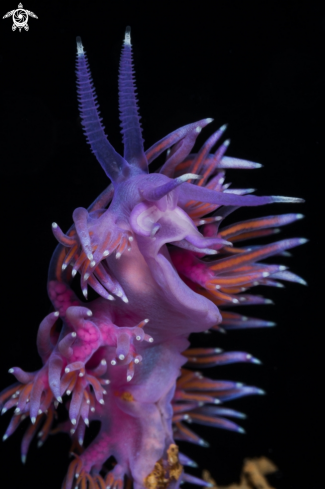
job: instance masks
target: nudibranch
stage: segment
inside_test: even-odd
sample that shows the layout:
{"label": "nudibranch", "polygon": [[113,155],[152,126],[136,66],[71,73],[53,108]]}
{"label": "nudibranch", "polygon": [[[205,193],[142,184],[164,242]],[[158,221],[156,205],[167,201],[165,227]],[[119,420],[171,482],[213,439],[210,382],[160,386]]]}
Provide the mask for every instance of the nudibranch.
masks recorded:
{"label": "nudibranch", "polygon": [[[24,463],[32,438],[38,434],[41,445],[54,428],[71,436],[73,457],[63,484],[63,489],[121,489],[126,484],[133,484],[135,489],[177,488],[183,481],[205,486],[209,484],[184,471],[196,463],[179,451],[176,441],[181,440],[204,446],[208,445],[186,423],[195,423],[242,432],[242,428],[231,420],[245,417],[242,413],[223,406],[223,402],[243,396],[263,393],[260,389],[235,382],[211,380],[196,369],[238,362],[259,363],[253,356],[242,351],[224,352],[215,348],[189,348],[188,338],[191,333],[272,326],[270,322],[227,311],[228,306],[269,303],[268,299],[245,292],[257,285],[280,286],[278,280],[305,283],[283,265],[264,262],[269,256],[280,255],[307,240],[300,238],[286,239],[265,245],[237,246],[246,240],[273,235],[279,227],[300,219],[303,215],[295,213],[276,215],[224,225],[226,217],[240,206],[257,206],[279,202],[298,203],[302,199],[276,196],[262,197],[252,195],[252,189],[231,189],[225,181],[225,169],[255,169],[262,165],[224,155],[230,142],[223,141],[214,153],[210,151],[223,138],[226,126],[219,127],[196,153],[192,153],[197,136],[213,119],[206,118],[176,130],[145,151],[136,97],[130,31],[127,27],[120,63],[119,76],[119,106],[124,148],[124,156],[117,153],[107,139],[101,120],[86,55],[81,40],[77,38],[77,80],[80,115],[85,134],[92,151],[109,179],[109,185],[88,209],[78,207],[73,213],[73,224],[65,234],[55,222],[51,227],[58,244],[51,261],[48,278],[48,294],[54,309],[40,324],[37,337],[37,347],[44,366],[39,371],[27,372],[18,367],[9,369],[18,381],[0,394],[3,413],[13,408],[13,415],[3,438],[8,438],[26,417],[31,422],[23,438],[21,452]],[[85,430],[95,420],[100,422],[100,432],[87,447],[83,446]],[[167,156],[158,172],[149,173],[149,164],[163,153]],[[67,408],[67,418],[58,425],[56,411],[60,402]],[[94,301],[87,298],[89,287],[96,292]]]}

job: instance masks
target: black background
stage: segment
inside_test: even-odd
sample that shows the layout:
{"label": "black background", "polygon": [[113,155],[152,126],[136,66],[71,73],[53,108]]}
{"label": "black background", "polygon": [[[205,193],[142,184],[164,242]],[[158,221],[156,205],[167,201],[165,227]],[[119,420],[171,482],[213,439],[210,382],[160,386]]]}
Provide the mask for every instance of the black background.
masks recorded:
{"label": "black background", "polygon": [[[148,1],[95,1],[45,2],[26,0],[23,5],[39,17],[29,20],[29,32],[11,32],[12,19],[0,20],[0,81],[1,277],[2,281],[0,390],[13,381],[7,370],[16,364],[29,371],[40,367],[35,342],[38,324],[49,311],[50,304],[46,294],[47,267],[56,242],[51,233],[51,222],[55,220],[65,231],[70,225],[73,208],[87,206],[107,184],[106,178],[86,144],[79,124],[75,83],[75,36],[80,35],[87,51],[106,129],[111,143],[121,152],[117,100],[117,75],[120,50],[126,25],[131,25],[137,81],[146,148],[174,129],[205,117],[216,119],[198,138],[200,144],[223,123],[229,122],[227,136],[231,138],[230,155],[264,163],[264,169],[228,172],[228,179],[237,187],[256,187],[258,195],[286,195],[306,198],[305,205],[275,205],[267,209],[239,210],[237,218],[289,212],[303,212],[307,218],[284,229],[280,237],[303,236],[310,239],[309,243],[293,251],[293,257],[277,259],[308,280],[309,287],[288,283],[285,289],[259,290],[276,302],[275,306],[251,307],[248,314],[278,322],[278,328],[206,335],[200,342],[232,350],[246,350],[262,360],[263,366],[235,365],[208,372],[216,378],[232,379],[259,386],[267,391],[267,395],[234,401],[228,405],[246,412],[249,416],[242,424],[248,433],[244,435],[198,427],[197,431],[212,444],[209,449],[184,445],[183,450],[211,472],[220,485],[237,481],[244,457],[264,455],[270,457],[280,469],[271,482],[277,488],[319,488],[322,482],[323,416],[321,409],[322,330],[324,326],[322,276],[324,272],[323,241],[324,110],[325,74],[324,68],[325,12],[323,2],[181,1],[170,2]],[[23,430],[19,430],[1,446],[1,487],[16,489],[24,487],[58,489],[67,469],[69,440],[63,435],[52,436],[40,450],[33,443],[25,467],[20,464],[19,446]],[[0,16],[15,8],[18,0],[2,1]],[[1,436],[11,417],[7,414],[1,418]]]}

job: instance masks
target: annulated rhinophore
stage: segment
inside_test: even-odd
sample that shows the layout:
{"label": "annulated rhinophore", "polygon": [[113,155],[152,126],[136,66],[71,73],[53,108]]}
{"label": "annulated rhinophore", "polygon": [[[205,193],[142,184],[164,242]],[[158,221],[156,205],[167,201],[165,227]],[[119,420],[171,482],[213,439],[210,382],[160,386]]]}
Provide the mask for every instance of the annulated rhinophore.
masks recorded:
{"label": "annulated rhinophore", "polygon": [[[266,263],[265,258],[276,255],[307,241],[300,238],[286,239],[265,245],[237,246],[246,240],[273,235],[280,226],[299,220],[303,215],[294,213],[252,219],[224,226],[227,216],[241,206],[256,206],[279,202],[297,203],[302,199],[275,196],[261,197],[250,195],[253,189],[231,189],[225,181],[225,169],[255,169],[262,165],[224,155],[230,142],[223,141],[215,152],[210,151],[224,135],[226,126],[222,126],[203,145],[197,153],[191,153],[198,135],[213,119],[204,119],[176,130],[145,151],[135,92],[130,32],[127,28],[120,62],[119,81],[119,106],[125,156],[116,153],[105,135],[85,52],[81,40],[77,39],[77,72],[79,106],[84,131],[92,151],[111,182],[89,208],[77,208],[73,214],[73,224],[66,234],[53,222],[53,233],[59,243],[52,257],[48,279],[48,293],[54,309],[40,324],[36,343],[44,366],[39,371],[30,373],[15,366],[10,371],[18,381],[1,393],[2,413],[15,409],[3,440],[10,436],[26,417],[30,423],[23,438],[21,452],[24,463],[32,438],[38,434],[40,445],[44,442],[53,428],[59,403],[63,403],[68,413],[67,419],[56,426],[55,430],[65,432],[71,437],[74,456],[63,484],[64,489],[121,489],[127,481],[132,481],[135,489],[177,488],[182,481],[205,485],[209,484],[185,472],[186,466],[196,466],[186,455],[178,451],[177,440],[207,445],[187,424],[195,423],[242,432],[242,428],[228,418],[244,418],[243,414],[223,406],[224,402],[246,395],[263,393],[260,389],[235,382],[211,380],[194,369],[239,362],[260,363],[245,351],[223,352],[215,348],[189,348],[189,333],[273,326],[271,322],[228,311],[229,306],[269,303],[268,299],[246,292],[256,285],[281,286],[280,280],[305,283],[283,265]],[[99,434],[87,447],[83,447],[85,430],[94,419],[101,422]],[[167,154],[165,162],[157,172],[149,174],[149,164],[163,153]],[[70,285],[77,274],[85,300],[80,300]],[[88,288],[92,288],[99,296],[94,300],[87,300]],[[112,456],[115,461],[113,468],[104,465]]]}

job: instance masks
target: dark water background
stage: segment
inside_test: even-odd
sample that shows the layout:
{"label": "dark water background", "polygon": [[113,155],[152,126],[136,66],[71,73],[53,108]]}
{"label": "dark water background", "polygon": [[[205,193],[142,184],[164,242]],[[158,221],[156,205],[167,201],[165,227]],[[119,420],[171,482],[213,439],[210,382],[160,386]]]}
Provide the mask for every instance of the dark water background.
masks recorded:
{"label": "dark water background", "polygon": [[[229,171],[227,178],[236,187],[256,187],[259,195],[286,195],[306,198],[305,205],[275,205],[267,209],[241,210],[234,217],[245,218],[275,213],[303,212],[307,218],[284,229],[280,237],[303,236],[311,239],[308,244],[293,250],[293,257],[278,260],[306,279],[309,287],[289,283],[285,289],[256,291],[274,300],[275,306],[251,307],[247,314],[278,322],[278,328],[206,335],[200,340],[202,345],[214,345],[229,350],[245,350],[264,361],[262,366],[234,365],[211,370],[210,375],[222,379],[232,379],[259,386],[267,391],[267,396],[245,398],[227,405],[247,413],[248,419],[243,421],[246,436],[197,426],[197,431],[212,444],[210,449],[184,445],[183,450],[211,472],[220,485],[236,481],[244,457],[264,455],[272,459],[281,470],[271,480],[276,489],[319,488],[323,479],[323,421],[321,408],[324,302],[322,291],[324,268],[324,190],[325,6],[321,1],[223,2],[94,1],[44,2],[27,0],[23,7],[34,12],[39,18],[29,20],[29,32],[11,32],[11,19],[0,19],[0,153],[2,293],[0,348],[0,390],[13,381],[7,370],[15,364],[31,371],[40,367],[35,342],[38,324],[49,311],[46,289],[47,268],[55,242],[51,232],[51,221],[57,221],[64,230],[70,226],[73,208],[88,205],[106,185],[106,178],[86,144],[79,123],[75,85],[75,36],[80,35],[87,51],[105,125],[111,143],[122,152],[117,103],[117,70],[125,25],[131,25],[136,73],[146,148],[172,130],[205,117],[216,119],[197,139],[200,144],[223,123],[229,122],[227,134],[232,140],[228,154],[263,163],[264,168],[252,171]],[[32,443],[26,466],[21,465],[19,451],[22,430],[0,446],[1,487],[15,489],[25,487],[58,489],[67,470],[69,441],[64,435],[53,436],[40,450]],[[0,17],[16,7],[15,0],[1,2]],[[9,421],[8,413],[0,421],[1,437]]]}

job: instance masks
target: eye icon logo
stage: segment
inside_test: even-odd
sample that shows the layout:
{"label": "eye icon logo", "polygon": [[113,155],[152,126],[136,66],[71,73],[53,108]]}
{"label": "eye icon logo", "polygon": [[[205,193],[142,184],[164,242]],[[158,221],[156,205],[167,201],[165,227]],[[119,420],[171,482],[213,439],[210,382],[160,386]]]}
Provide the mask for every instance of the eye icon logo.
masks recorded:
{"label": "eye icon logo", "polygon": [[28,21],[29,16],[38,19],[38,17],[32,12],[23,8],[23,4],[19,3],[18,8],[9,12],[6,13],[3,17],[3,19],[7,18],[11,16],[12,16],[13,21],[12,30],[14,31],[18,28],[20,33],[22,28],[23,28],[27,31],[29,30]]}

